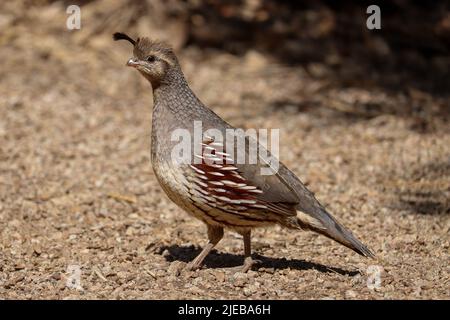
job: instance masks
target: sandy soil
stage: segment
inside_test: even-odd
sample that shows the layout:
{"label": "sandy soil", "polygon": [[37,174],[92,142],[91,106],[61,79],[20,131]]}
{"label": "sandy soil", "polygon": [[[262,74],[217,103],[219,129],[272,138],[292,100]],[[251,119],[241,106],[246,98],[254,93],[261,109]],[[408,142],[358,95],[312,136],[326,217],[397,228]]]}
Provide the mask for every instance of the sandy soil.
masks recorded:
{"label": "sandy soil", "polygon": [[[253,50],[240,58],[223,52],[188,47],[180,52],[180,59],[191,86],[203,101],[234,126],[248,128],[281,128],[281,160],[301,178],[333,214],[376,252],[377,260],[367,260],[329,240],[311,233],[292,232],[278,227],[256,230],[253,237],[254,253],[263,263],[245,275],[232,269],[242,263],[242,239],[229,231],[201,271],[189,272],[182,269],[199,251],[207,239],[204,226],[180,210],[164,195],[153,174],[149,157],[152,98],[150,87],[138,73],[123,66],[131,53],[126,43],[114,43],[106,33],[88,41],[64,29],[65,13],[58,5],[38,11],[30,9],[22,22],[10,23],[7,9],[2,16],[1,50],[0,105],[2,109],[0,122],[0,298],[39,299],[175,299],[180,298],[209,299],[448,299],[450,295],[450,201],[450,137],[447,118],[435,115],[449,108],[449,98],[410,88],[400,91],[391,91],[381,86],[340,85],[322,64],[289,67]],[[423,106],[423,115],[409,115],[411,105]],[[381,270],[380,286],[373,287],[374,269]],[[80,283],[71,282],[79,272]],[[46,20],[46,28],[35,27]]]}

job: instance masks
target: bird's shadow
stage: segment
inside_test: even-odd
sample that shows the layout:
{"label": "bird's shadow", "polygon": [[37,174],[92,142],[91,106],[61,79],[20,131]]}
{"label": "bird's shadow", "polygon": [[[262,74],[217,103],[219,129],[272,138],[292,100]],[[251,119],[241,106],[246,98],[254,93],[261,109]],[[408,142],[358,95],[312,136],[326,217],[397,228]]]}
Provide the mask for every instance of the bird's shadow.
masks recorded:
{"label": "bird's shadow", "polygon": [[[278,270],[285,269],[308,270],[316,270],[323,273],[336,273],[338,274],[352,277],[361,273],[356,270],[347,270],[336,267],[330,267],[317,263],[296,259],[277,258],[267,257],[262,255],[254,254],[253,258],[260,261],[256,267]],[[172,245],[168,246],[161,246],[155,252],[161,254],[167,250],[168,254],[164,255],[165,259],[170,262],[175,261],[190,262],[201,252],[201,248],[193,245],[187,246]],[[204,266],[208,268],[228,268],[240,266],[243,264],[243,256],[218,252],[217,250],[213,250],[204,260]]]}

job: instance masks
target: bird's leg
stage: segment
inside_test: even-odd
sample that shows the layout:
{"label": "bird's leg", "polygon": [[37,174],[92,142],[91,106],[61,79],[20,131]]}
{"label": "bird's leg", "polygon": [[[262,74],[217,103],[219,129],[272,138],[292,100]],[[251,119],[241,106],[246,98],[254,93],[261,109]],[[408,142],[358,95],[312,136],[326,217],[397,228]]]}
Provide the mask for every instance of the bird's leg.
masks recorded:
{"label": "bird's leg", "polygon": [[242,233],[243,237],[244,245],[244,255],[245,257],[243,266],[242,266],[240,271],[245,273],[251,270],[252,266],[256,264],[262,262],[258,260],[253,260],[251,256],[251,230],[249,230]]}
{"label": "bird's leg", "polygon": [[223,237],[224,233],[223,228],[218,226],[215,226],[207,225],[208,229],[207,234],[208,232],[208,237],[209,241],[197,257],[188,264],[186,268],[189,270],[195,270],[201,267],[202,264],[204,259]]}

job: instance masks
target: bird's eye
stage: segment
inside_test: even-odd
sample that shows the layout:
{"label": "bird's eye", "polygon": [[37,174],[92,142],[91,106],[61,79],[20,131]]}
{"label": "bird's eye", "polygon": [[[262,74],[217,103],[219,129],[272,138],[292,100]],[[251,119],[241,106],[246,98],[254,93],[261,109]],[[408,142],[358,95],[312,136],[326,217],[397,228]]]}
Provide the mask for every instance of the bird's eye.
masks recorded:
{"label": "bird's eye", "polygon": [[146,59],[146,61],[150,62],[154,62],[156,60],[155,56],[151,55],[152,56],[148,56]]}

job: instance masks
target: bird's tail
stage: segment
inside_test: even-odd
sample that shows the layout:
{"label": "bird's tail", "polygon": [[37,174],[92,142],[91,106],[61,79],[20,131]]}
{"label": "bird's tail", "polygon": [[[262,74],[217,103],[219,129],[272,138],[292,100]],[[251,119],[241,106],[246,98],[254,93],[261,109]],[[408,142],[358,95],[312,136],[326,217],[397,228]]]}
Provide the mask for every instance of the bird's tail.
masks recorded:
{"label": "bird's tail", "polygon": [[351,232],[338,222],[324,209],[320,208],[313,216],[302,212],[298,212],[297,219],[298,225],[302,228],[314,231],[326,236],[351,249],[363,256],[373,258],[375,257],[374,253],[354,236]]}

